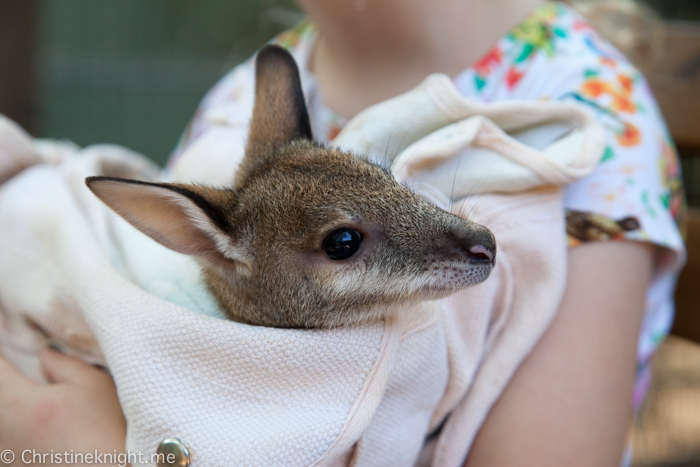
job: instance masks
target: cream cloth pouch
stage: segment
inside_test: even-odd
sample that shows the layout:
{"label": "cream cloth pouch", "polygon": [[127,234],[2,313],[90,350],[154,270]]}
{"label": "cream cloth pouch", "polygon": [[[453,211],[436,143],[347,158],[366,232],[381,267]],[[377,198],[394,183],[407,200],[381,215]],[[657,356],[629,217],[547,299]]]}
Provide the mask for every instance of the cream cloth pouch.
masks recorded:
{"label": "cream cloth pouch", "polygon": [[[0,187],[0,344],[3,354],[29,375],[40,380],[35,354],[50,341],[67,353],[110,368],[128,424],[127,449],[144,453],[144,466],[162,439],[176,436],[192,449],[192,466],[308,466],[312,465],[397,466],[431,463],[437,466],[459,466],[489,409],[556,312],[566,278],[566,257],[561,186],[591,171],[602,154],[602,131],[584,112],[572,105],[541,103],[481,104],[462,98],[446,77],[435,75],[409,93],[365,110],[348,124],[334,144],[391,164],[395,176],[447,209],[490,227],[498,242],[498,264],[487,281],[442,300],[422,303],[400,311],[394,321],[353,328],[317,331],[256,327],[224,320],[195,271],[193,261],[144,238],[100,202],[84,185],[84,177],[97,174],[150,180],[157,175],[143,158],[122,148],[99,146],[79,150],[28,140],[32,160],[18,163],[16,152],[9,167],[37,165],[20,173]],[[192,151],[240,154],[240,138],[220,136],[240,134],[240,117],[229,129],[223,120],[217,134]],[[13,131],[7,120],[0,120],[1,131]],[[0,158],[12,151],[0,144]],[[184,154],[182,163],[193,164],[193,157]],[[187,177],[176,165],[176,178]],[[243,90],[254,88],[242,78]]]}
{"label": "cream cloth pouch", "polygon": [[[498,248],[497,265],[488,280],[438,302],[441,312],[440,324],[447,351],[433,353],[433,366],[443,365],[445,353],[449,370],[448,384],[428,424],[429,438],[417,463],[424,465],[461,467],[476,433],[512,375],[546,329],[557,310],[566,283],[566,243],[562,187],[593,171],[604,150],[604,130],[588,113],[576,104],[549,102],[508,102],[488,104],[463,98],[445,75],[432,75],[412,91],[363,111],[347,124],[332,144],[370,157],[378,163],[389,165],[397,178],[454,213],[489,227],[496,237]],[[423,380],[401,382],[399,369],[395,380],[391,379],[382,402],[356,452],[357,465],[410,465],[407,458],[397,462],[400,452],[390,453],[386,443],[404,423],[405,408],[418,405],[420,395],[411,393]],[[411,341],[406,340],[401,351],[410,355]],[[413,405],[405,402],[413,396]]]}

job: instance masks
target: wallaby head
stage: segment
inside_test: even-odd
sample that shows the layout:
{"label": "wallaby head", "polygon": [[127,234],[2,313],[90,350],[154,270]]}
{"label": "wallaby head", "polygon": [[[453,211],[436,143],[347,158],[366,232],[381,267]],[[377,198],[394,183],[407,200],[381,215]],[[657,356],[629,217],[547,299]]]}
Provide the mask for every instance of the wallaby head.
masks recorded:
{"label": "wallaby head", "polygon": [[443,297],[457,290],[486,279],[495,263],[496,245],[492,233],[484,227],[441,210],[398,183],[387,170],[346,152],[314,143],[295,61],[286,51],[276,46],[266,46],[258,53],[256,69],[256,97],[245,158],[231,188],[213,188],[195,185],[152,183],[101,177],[88,177],[87,184],[100,199],[137,228],[165,246],[198,259],[211,292],[232,320],[252,324],[282,327],[324,328],[369,322],[383,318],[402,302]]}

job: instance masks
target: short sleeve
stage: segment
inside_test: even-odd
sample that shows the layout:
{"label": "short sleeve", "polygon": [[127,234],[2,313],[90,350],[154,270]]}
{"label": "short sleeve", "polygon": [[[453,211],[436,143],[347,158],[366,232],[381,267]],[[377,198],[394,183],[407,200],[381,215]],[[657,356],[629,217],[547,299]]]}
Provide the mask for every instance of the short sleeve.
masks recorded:
{"label": "short sleeve", "polygon": [[[679,160],[675,148],[651,91],[644,77],[610,46],[591,33],[586,42],[593,50],[600,49],[600,55],[583,66],[571,67],[569,85],[553,92],[553,98],[561,100],[575,100],[588,108],[607,128],[607,144],[601,162],[593,174],[570,185],[565,192],[565,206],[572,211],[596,213],[621,223],[617,232],[611,233],[610,238],[621,238],[651,242],[682,254],[683,245],[678,226],[682,219],[684,204]],[[581,241],[591,240],[583,234],[577,239]],[[623,221],[634,219],[625,225]]]}
{"label": "short sleeve", "polygon": [[684,213],[684,200],[679,160],[674,145],[646,80],[614,47],[600,37],[587,21],[566,5],[552,2],[538,9],[500,40],[483,58],[455,79],[456,86],[467,96],[490,102],[505,100],[553,100],[577,102],[603,124],[607,131],[607,143],[600,163],[593,173],[567,187],[565,193],[565,206],[568,211],[570,246],[586,241],[624,239],[652,242],[667,249],[664,268],[677,269],[682,262],[684,247],[679,228]]}
{"label": "short sleeve", "polygon": [[647,293],[646,308],[638,348],[638,374],[633,402],[637,408],[643,399],[650,377],[649,358],[670,329],[674,313],[673,294],[676,277],[684,262],[685,252],[681,231],[685,206],[679,159],[661,114],[645,79],[618,50],[601,38],[588,22],[571,8],[561,3],[549,2],[534,12],[506,35],[476,63],[457,77],[454,82],[465,96],[489,102],[505,100],[553,100],[577,102],[605,126],[607,141],[601,161],[595,171],[566,188],[564,205],[567,211],[567,230],[570,247],[589,241],[628,240],[649,242],[662,247],[654,277]]}

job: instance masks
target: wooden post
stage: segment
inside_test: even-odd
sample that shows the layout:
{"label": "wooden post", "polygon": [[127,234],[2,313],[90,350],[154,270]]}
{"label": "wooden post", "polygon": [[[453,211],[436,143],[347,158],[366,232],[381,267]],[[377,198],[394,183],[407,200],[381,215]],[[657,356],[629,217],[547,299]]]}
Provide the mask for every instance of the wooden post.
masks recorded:
{"label": "wooden post", "polygon": [[666,21],[666,40],[663,54],[660,60],[647,75],[651,86],[656,96],[670,130],[679,148],[689,150],[700,151],[700,22],[684,21]]}
{"label": "wooden post", "polygon": [[36,22],[37,4],[36,0],[0,0],[0,113],[4,114],[16,121],[30,132],[34,129],[35,108],[34,103],[35,60],[36,54]]}
{"label": "wooden post", "polygon": [[[685,150],[691,155],[700,154],[700,22],[684,21],[666,21],[666,41],[663,55],[654,68],[646,74],[660,105],[674,139],[681,150]],[[675,297],[676,303],[676,318],[672,332],[678,336],[700,342],[700,209],[692,208],[688,212],[686,245],[688,250],[688,262],[680,277]]]}
{"label": "wooden post", "polygon": [[680,276],[675,296],[676,304],[676,316],[672,332],[676,335],[700,343],[700,209],[692,208],[688,212],[686,229],[686,244],[688,252],[688,262]]}

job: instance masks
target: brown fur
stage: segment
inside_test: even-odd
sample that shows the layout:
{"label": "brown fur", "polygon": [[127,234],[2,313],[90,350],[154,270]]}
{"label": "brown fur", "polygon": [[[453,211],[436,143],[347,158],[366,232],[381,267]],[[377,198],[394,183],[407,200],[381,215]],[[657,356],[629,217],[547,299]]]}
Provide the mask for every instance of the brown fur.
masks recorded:
{"label": "brown fur", "polygon": [[[383,168],[346,152],[313,143],[295,62],[285,50],[269,45],[257,55],[256,100],[245,159],[231,190],[179,184],[154,184],[101,177],[88,178],[88,186],[111,207],[138,228],[168,247],[198,257],[210,290],[232,320],[265,326],[319,328],[358,324],[382,319],[398,304],[414,300],[443,297],[466,286],[485,280],[494,264],[496,245],[492,234],[486,228],[443,211],[401,185]],[[355,256],[335,262],[325,254],[321,245],[328,234],[339,228],[350,228],[363,234],[362,246]],[[473,253],[475,247],[488,252],[492,259]]]}

